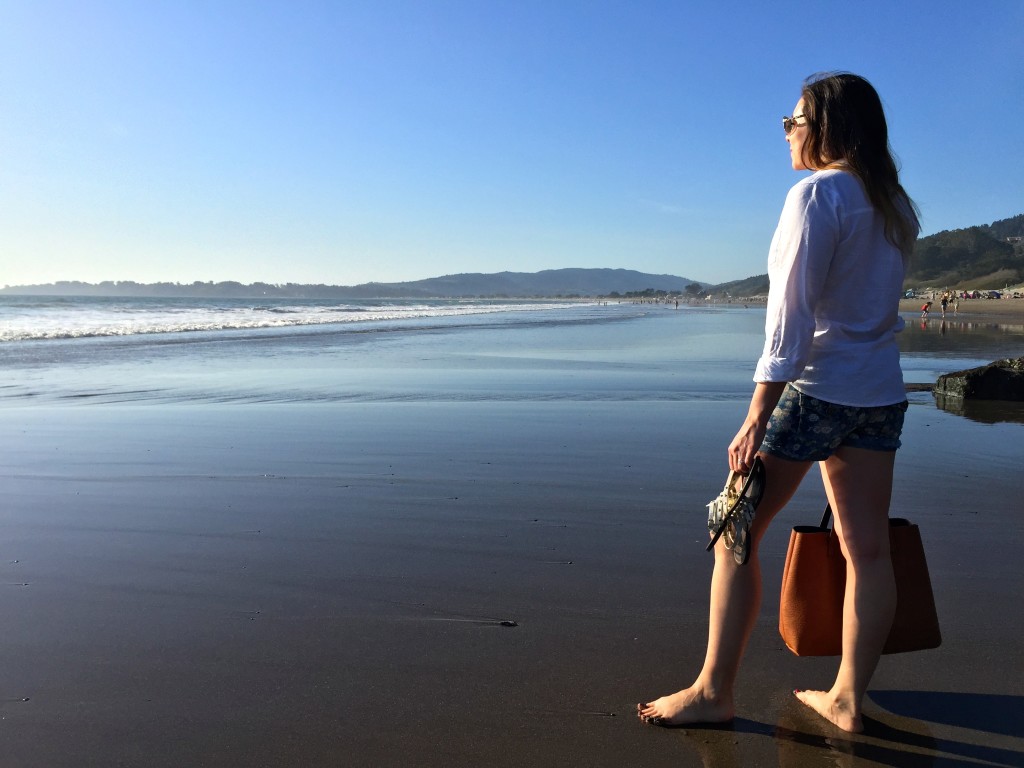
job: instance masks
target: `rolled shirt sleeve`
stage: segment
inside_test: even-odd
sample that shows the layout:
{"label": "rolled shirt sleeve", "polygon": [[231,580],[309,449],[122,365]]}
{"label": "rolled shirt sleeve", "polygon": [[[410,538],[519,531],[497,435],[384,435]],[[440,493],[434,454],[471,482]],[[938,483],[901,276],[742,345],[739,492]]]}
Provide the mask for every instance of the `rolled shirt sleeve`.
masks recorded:
{"label": "rolled shirt sleeve", "polygon": [[790,382],[798,379],[808,361],[816,329],[815,310],[822,292],[837,245],[840,227],[836,201],[824,199],[830,192],[806,179],[793,187],[788,194],[771,246],[768,266],[770,285],[767,307],[765,347],[755,369],[754,382]]}

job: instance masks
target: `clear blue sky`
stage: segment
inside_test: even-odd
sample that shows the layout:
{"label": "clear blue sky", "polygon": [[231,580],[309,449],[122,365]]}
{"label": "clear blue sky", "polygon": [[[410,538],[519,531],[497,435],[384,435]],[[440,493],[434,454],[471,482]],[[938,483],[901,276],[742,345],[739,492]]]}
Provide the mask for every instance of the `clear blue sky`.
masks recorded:
{"label": "clear blue sky", "polygon": [[534,271],[565,267],[627,268],[717,282],[764,273],[767,249],[786,191],[800,176],[791,170],[779,118],[791,113],[805,75],[842,68],[872,80],[887,106],[892,143],[904,166],[903,183],[922,208],[925,233],[989,222],[1024,213],[1024,0],[791,2],[540,0],[246,0],[0,0],[0,285],[76,280],[300,282],[339,284],[408,280],[460,272]]}

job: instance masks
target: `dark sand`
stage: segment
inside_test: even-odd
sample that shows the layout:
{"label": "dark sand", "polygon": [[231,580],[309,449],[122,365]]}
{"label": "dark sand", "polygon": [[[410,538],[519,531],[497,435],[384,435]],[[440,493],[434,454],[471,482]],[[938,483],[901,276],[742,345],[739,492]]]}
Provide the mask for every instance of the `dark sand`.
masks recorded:
{"label": "dark sand", "polygon": [[703,552],[705,504],[724,481],[722,452],[744,407],[736,402],[372,403],[300,405],[38,407],[0,410],[6,444],[0,517],[0,650],[0,766],[871,766],[1024,765],[1024,664],[1020,543],[1024,538],[1020,424],[983,425],[939,411],[922,398],[910,410],[893,511],[922,524],[945,637],[938,650],[884,658],[874,680],[868,733],[853,737],[834,730],[794,702],[789,690],[829,684],[835,660],[794,658],[775,631],[778,586],[789,526],[815,519],[821,505],[820,481],[810,478],[764,547],[766,600],[743,674],[738,718],[730,729],[665,730],[637,723],[634,705],[688,683],[703,657],[710,556]]}

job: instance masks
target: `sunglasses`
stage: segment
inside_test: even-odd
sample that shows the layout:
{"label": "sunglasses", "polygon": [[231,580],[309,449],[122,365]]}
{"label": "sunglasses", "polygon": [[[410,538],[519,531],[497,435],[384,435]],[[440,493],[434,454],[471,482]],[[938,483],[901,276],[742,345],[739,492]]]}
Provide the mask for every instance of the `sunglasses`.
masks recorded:
{"label": "sunglasses", "polygon": [[796,120],[805,116],[800,114],[791,117],[785,116],[782,118],[782,122],[785,134],[789,135],[795,128],[806,124],[807,123],[797,123]]}

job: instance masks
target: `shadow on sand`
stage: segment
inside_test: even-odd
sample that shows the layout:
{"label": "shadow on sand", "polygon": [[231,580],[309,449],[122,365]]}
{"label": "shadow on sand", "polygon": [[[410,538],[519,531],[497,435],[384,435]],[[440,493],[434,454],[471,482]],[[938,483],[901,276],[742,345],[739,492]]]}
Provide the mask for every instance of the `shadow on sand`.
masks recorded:
{"label": "shadow on sand", "polygon": [[1024,696],[946,692],[894,691],[871,691],[869,695],[874,702],[888,711],[901,716],[990,733],[1016,737],[1024,737]]}
{"label": "shadow on sand", "polygon": [[698,753],[705,767],[727,768],[749,765],[737,734],[771,737],[776,743],[779,767],[784,768],[809,768],[813,766],[853,766],[862,760],[896,768],[965,768],[983,763],[1000,766],[1024,766],[1024,751],[997,747],[932,736],[928,724],[945,725],[1005,736],[1021,737],[1024,723],[1024,697],[997,695],[901,691],[872,691],[870,699],[900,719],[907,720],[903,728],[872,717],[864,717],[865,732],[857,735],[847,734],[825,722],[796,701],[785,707],[776,725],[737,717],[729,727],[695,728],[686,730],[687,741]]}

